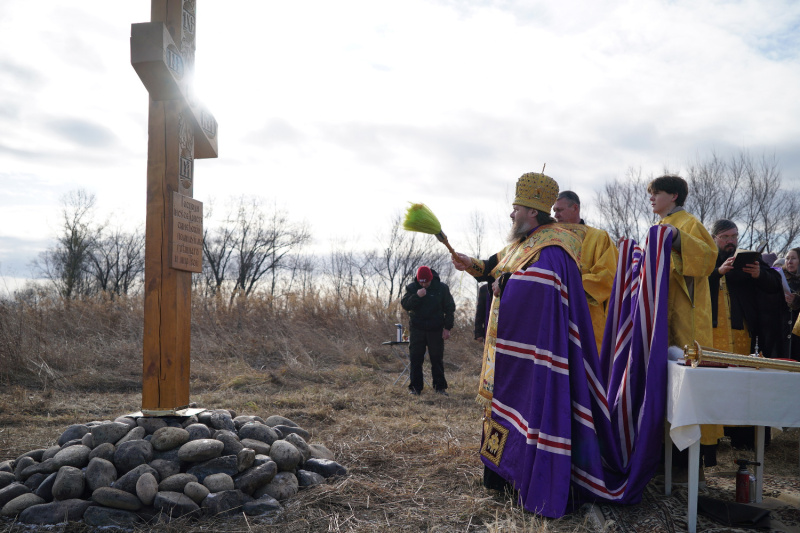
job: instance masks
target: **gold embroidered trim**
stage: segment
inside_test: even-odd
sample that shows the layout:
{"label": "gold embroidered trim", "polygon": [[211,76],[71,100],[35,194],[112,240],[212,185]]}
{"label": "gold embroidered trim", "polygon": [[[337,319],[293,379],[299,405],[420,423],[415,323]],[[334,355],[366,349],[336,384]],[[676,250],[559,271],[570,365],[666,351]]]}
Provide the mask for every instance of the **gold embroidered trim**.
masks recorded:
{"label": "gold embroidered trim", "polygon": [[499,465],[508,436],[509,430],[498,423],[488,416],[484,420],[484,438],[480,453],[498,467]]}
{"label": "gold embroidered trim", "polygon": [[474,277],[478,277],[483,275],[485,266],[484,261],[470,257],[471,261],[471,265],[465,271]]}

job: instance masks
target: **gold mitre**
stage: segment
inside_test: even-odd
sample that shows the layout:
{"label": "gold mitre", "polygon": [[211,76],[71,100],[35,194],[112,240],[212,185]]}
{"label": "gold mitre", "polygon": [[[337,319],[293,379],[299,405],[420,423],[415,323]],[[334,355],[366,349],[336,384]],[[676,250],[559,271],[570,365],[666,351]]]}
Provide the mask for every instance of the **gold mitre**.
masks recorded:
{"label": "gold mitre", "polygon": [[549,214],[553,205],[557,198],[559,191],[559,187],[556,181],[552,178],[542,173],[529,172],[522,175],[517,181],[515,198],[513,204],[532,208],[545,213]]}

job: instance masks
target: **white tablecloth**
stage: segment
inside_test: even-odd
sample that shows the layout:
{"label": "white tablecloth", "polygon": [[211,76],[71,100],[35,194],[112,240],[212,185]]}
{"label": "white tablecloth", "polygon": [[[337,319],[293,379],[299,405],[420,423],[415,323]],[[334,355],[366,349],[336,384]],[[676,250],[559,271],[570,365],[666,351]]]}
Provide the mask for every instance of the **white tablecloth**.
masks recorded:
{"label": "white tablecloth", "polygon": [[[683,366],[671,360],[668,364],[667,419],[670,424],[669,439],[681,450],[689,448],[688,533],[696,533],[698,474],[699,454],[700,424],[745,425],[757,426],[756,437],[756,460],[760,465],[753,468],[756,478],[755,501],[761,503],[764,465],[764,426],[781,427],[800,427],[800,373],[765,369],[743,368],[719,368]],[[667,494],[671,494],[671,445],[667,441],[665,460],[665,489]]]}
{"label": "white tablecloth", "polygon": [[700,439],[699,424],[754,425],[780,427],[800,427],[800,373],[765,369],[742,368],[691,368],[670,360],[668,364],[668,386],[667,419],[670,424],[670,437],[679,449],[683,450]]}

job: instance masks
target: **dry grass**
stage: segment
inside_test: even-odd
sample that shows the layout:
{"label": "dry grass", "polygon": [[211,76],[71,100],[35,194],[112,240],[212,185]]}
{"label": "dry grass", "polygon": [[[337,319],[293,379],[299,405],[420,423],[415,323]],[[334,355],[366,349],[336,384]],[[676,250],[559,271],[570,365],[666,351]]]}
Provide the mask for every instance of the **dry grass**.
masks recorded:
{"label": "dry grass", "polygon": [[[380,308],[343,312],[340,305],[317,301],[302,312],[274,308],[268,301],[249,302],[246,308],[214,310],[208,301],[196,302],[193,320],[192,400],[202,407],[231,409],[238,414],[268,415],[279,414],[294,419],[334,452],[338,461],[349,469],[350,475],[303,491],[286,504],[284,512],[267,520],[241,516],[211,521],[182,520],[146,529],[165,532],[252,531],[309,532],[313,531],[546,532],[596,531],[580,512],[552,521],[524,512],[504,495],[487,491],[482,486],[482,465],[478,456],[481,412],[474,400],[480,362],[480,347],[472,341],[468,318],[462,317],[445,355],[450,397],[440,397],[427,389],[420,398],[408,395],[402,383],[393,384],[403,365],[381,341],[393,339],[396,317]],[[68,310],[43,302],[0,302],[0,461],[53,443],[68,424],[113,418],[140,409],[141,365],[141,315],[136,302],[88,302],[75,304]],[[771,469],[797,468],[797,433],[774,439],[768,458]],[[24,530],[7,522],[0,522],[0,533]],[[84,525],[72,524],[57,531],[87,531]]]}
{"label": "dry grass", "polygon": [[[547,521],[523,511],[502,495],[488,492],[482,487],[482,466],[477,454],[480,432],[480,411],[474,400],[476,371],[452,371],[449,375],[451,396],[442,397],[427,390],[419,397],[409,396],[401,383],[392,385],[401,368],[391,359],[380,369],[343,365],[326,371],[288,370],[275,380],[266,372],[256,372],[244,386],[217,386],[193,395],[192,399],[205,408],[230,408],[239,414],[282,415],[290,417],[313,433],[312,441],[324,443],[349,470],[350,476],[304,491],[287,503],[284,512],[268,521],[239,517],[209,523],[188,521],[158,526],[157,531],[272,531],[291,532],[324,531],[507,531],[587,531],[579,516]],[[87,393],[76,396],[15,387],[0,394],[0,459],[13,458],[29,450],[53,444],[67,424],[110,418],[138,410],[140,397],[138,393]],[[10,525],[0,531],[15,531]]]}

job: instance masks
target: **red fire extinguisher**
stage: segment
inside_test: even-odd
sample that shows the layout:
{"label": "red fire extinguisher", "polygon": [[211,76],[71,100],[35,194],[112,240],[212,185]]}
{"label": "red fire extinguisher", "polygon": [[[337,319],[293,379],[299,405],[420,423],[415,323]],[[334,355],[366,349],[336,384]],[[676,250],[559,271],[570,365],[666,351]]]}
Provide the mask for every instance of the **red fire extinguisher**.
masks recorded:
{"label": "red fire extinguisher", "polygon": [[751,465],[760,466],[761,463],[749,461],[744,459],[734,460],[739,466],[736,476],[736,502],[743,503],[749,503],[753,501],[751,498],[755,497],[754,490],[754,478],[748,470],[746,466]]}

